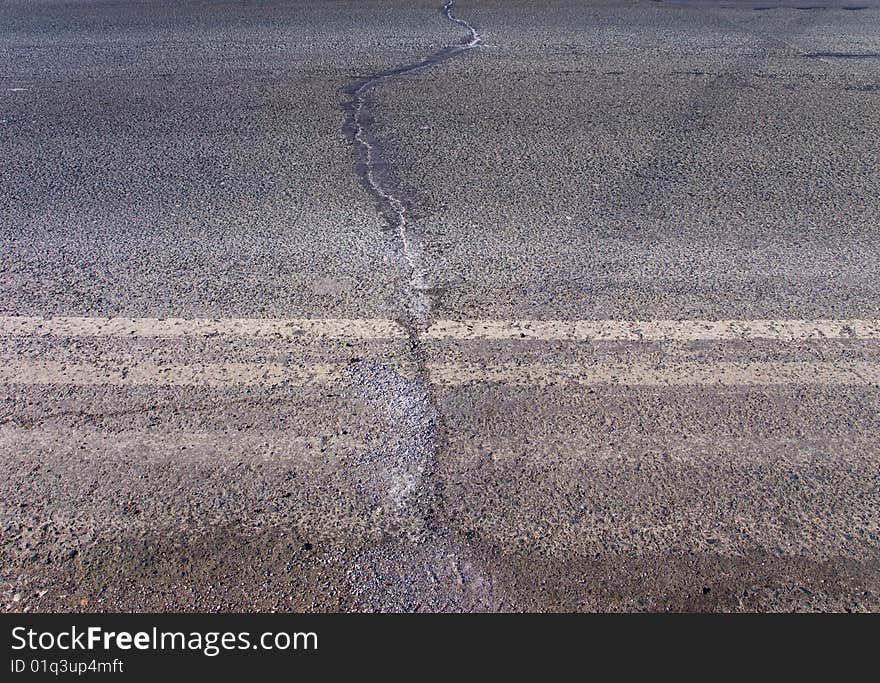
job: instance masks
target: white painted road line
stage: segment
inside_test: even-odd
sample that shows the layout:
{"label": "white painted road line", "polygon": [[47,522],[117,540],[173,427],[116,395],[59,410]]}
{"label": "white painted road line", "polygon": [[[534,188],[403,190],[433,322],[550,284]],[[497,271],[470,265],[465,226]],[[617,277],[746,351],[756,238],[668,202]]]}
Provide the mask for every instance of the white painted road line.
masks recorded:
{"label": "white painted road line", "polygon": [[880,362],[826,362],[677,363],[666,366],[638,364],[600,365],[555,364],[500,365],[490,366],[463,364],[428,365],[432,384],[451,386],[481,383],[496,383],[524,386],[547,386],[557,384],[635,386],[646,387],[707,386],[720,387],[790,385],[827,385],[880,386]]}
{"label": "white painted road line", "polygon": [[[880,339],[880,320],[850,319],[783,320],[653,320],[639,321],[617,320],[491,320],[435,321],[421,337],[428,340],[638,341],[717,341],[759,339],[780,341],[838,339]],[[0,316],[0,336],[165,338],[211,336],[384,340],[407,338],[406,330],[396,322],[388,319],[212,319],[96,317],[30,317]]]}
{"label": "white painted road line", "polygon": [[169,338],[220,335],[234,337],[271,337],[288,338],[311,337],[334,339],[406,339],[406,331],[394,321],[385,319],[237,319],[233,318],[213,319],[94,317],[53,317],[49,318],[8,316],[0,318],[0,336],[94,337]]}
{"label": "white painted road line", "polygon": [[[828,362],[677,363],[666,365],[628,364],[610,365],[562,364],[484,365],[468,364],[428,364],[427,369],[431,383],[443,386],[455,386],[479,383],[497,383],[526,386],[546,386],[556,384],[668,387],[680,386],[827,385],[880,386],[880,363],[844,361]],[[347,381],[346,365],[310,365],[295,367],[273,364],[247,363],[162,365],[143,363],[124,368],[109,368],[96,365],[36,361],[6,362],[0,368],[0,384],[13,385],[134,386],[200,386],[204,387],[255,386],[323,386]]]}
{"label": "white painted road line", "polygon": [[[632,363],[615,365],[573,364],[428,364],[431,383],[450,386],[478,383],[500,383],[519,385],[575,384],[668,387],[674,386],[825,385],[871,386],[880,384],[880,362],[838,360],[823,362],[665,362],[657,364]],[[423,335],[430,341],[530,340],[547,341],[721,341],[761,339],[784,343],[801,340],[880,340],[880,320],[849,320],[603,321],[437,321]],[[406,338],[406,332],[397,322],[383,319],[183,319],[63,317],[49,318],[0,316],[0,337],[75,337],[174,338],[194,336],[263,337],[303,340],[310,343],[330,339],[385,340]],[[323,386],[347,379],[345,364],[303,364],[219,363],[106,365],[19,359],[7,349],[7,361],[0,369],[0,384],[102,386],[189,386],[222,387],[242,385],[275,386]]]}
{"label": "white painted road line", "polygon": [[679,341],[759,339],[786,341],[805,339],[880,339],[880,320],[844,319],[820,319],[816,320],[656,320],[637,321],[615,320],[547,321],[531,320],[516,321],[492,320],[438,321],[429,328],[425,336],[429,339],[488,340],[507,340],[636,341]]}

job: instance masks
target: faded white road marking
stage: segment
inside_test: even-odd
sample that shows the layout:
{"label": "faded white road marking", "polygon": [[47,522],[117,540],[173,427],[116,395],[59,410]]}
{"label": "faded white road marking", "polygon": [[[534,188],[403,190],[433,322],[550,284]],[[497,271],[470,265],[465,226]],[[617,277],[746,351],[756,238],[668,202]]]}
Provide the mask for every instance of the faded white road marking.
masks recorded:
{"label": "faded white road marking", "polygon": [[[152,428],[138,428],[119,431],[85,427],[68,427],[54,424],[50,426],[23,427],[0,425],[0,449],[7,459],[49,447],[56,452],[67,451],[89,459],[105,454],[115,457],[122,451],[135,451],[139,461],[152,457],[172,457],[177,461],[185,458],[188,462],[203,457],[213,460],[219,452],[247,453],[250,458],[271,460],[300,459],[309,452],[328,448],[337,450],[366,448],[370,445],[369,441],[351,434],[297,434],[293,425],[288,429],[205,430],[197,431],[168,429],[168,425]],[[81,446],[88,446],[84,452]]]}
{"label": "faded white road marking", "polygon": [[42,385],[111,386],[190,386],[221,387],[241,385],[275,386],[284,384],[296,386],[324,386],[339,381],[343,375],[341,366],[313,364],[302,367],[294,367],[277,364],[245,363],[201,364],[162,364],[138,363],[126,368],[110,368],[92,364],[73,364],[43,361],[5,362],[0,368],[0,384]]}
{"label": "faded white road marking", "polygon": [[641,364],[600,365],[568,364],[541,365],[535,364],[513,365],[438,364],[428,366],[431,382],[438,385],[453,386],[477,383],[499,383],[515,385],[544,386],[560,384],[640,386],[663,387],[707,385],[716,387],[762,385],[827,385],[880,386],[880,363],[838,361],[825,363],[811,362],[695,363],[677,363],[666,366]]}
{"label": "faded white road marking", "polygon": [[[438,320],[425,331],[423,339],[434,340],[640,341],[679,341],[761,339],[784,341],[815,339],[880,339],[880,320],[860,319],[768,320],[650,320],[640,321],[618,320]],[[267,337],[381,340],[406,338],[406,332],[400,324],[390,319],[252,319],[221,318],[213,319],[98,317],[40,317],[0,316],[0,336],[99,337],[175,337],[220,335],[234,337],[263,336]]]}
{"label": "faded white road marking", "polygon": [[219,335],[235,337],[259,336],[288,338],[313,337],[332,339],[398,339],[407,337],[403,328],[393,321],[385,319],[244,319],[224,318],[220,319],[142,318],[55,317],[49,318],[8,316],[0,318],[0,336],[104,337],[149,337],[164,338]]}
{"label": "faded white road marking", "polygon": [[[558,384],[641,386],[662,387],[701,385],[721,387],[759,385],[831,385],[880,386],[880,363],[844,361],[827,362],[677,363],[666,365],[630,364],[521,364],[484,365],[470,364],[428,364],[427,369],[431,384],[454,386],[478,383],[501,383],[515,385],[543,386]],[[221,387],[245,385],[254,386],[319,386],[350,381],[344,365],[317,364],[295,367],[273,364],[247,363],[161,365],[148,363],[133,364],[126,368],[42,361],[5,362],[0,368],[0,384],[99,386],[188,386]]]}

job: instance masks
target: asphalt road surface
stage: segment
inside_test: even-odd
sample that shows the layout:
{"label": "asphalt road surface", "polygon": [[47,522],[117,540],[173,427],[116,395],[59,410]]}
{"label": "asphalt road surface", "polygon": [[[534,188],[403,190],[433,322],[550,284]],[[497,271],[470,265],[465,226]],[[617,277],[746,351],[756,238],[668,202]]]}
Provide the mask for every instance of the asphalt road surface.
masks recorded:
{"label": "asphalt road surface", "polygon": [[877,0],[548,2],[458,0],[204,2],[109,0],[1,0],[0,5],[0,499],[0,604],[6,611],[275,610],[880,610],[880,4]]}

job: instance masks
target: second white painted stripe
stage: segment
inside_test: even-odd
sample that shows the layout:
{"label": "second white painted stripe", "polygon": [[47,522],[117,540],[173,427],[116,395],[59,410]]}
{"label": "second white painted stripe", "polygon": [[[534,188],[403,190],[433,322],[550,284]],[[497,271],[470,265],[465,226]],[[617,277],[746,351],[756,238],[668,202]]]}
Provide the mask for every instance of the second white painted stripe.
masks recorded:
{"label": "second white painted stripe", "polygon": [[[546,386],[556,384],[670,387],[676,386],[827,385],[880,386],[880,362],[833,362],[676,363],[665,366],[630,364],[613,365],[537,364],[483,366],[474,364],[429,364],[427,368],[431,384],[454,386],[482,383],[495,383],[524,386]],[[109,368],[88,364],[72,364],[38,361],[6,363],[0,367],[0,384],[100,386],[183,386],[224,387],[244,385],[259,386],[321,386],[346,381],[347,372],[344,365],[310,365],[294,367],[275,364],[241,363],[173,365],[135,364],[128,368]]]}
{"label": "second white painted stripe", "polygon": [[431,380],[434,384],[450,386],[483,383],[495,383],[523,386],[546,386],[558,384],[640,386],[654,387],[703,386],[822,385],[880,386],[880,363],[860,362],[772,362],[726,363],[678,363],[667,366],[635,364],[605,365],[541,365],[535,364],[482,366],[470,364],[446,364],[429,366]]}
{"label": "second white painted stripe", "polygon": [[298,386],[324,386],[340,380],[343,375],[339,366],[314,364],[301,367],[293,367],[276,364],[240,363],[206,364],[136,364],[123,368],[110,368],[92,364],[76,364],[42,361],[24,361],[20,362],[7,362],[0,366],[0,384],[99,386],[188,386],[221,387],[246,385],[275,386],[283,384]]}

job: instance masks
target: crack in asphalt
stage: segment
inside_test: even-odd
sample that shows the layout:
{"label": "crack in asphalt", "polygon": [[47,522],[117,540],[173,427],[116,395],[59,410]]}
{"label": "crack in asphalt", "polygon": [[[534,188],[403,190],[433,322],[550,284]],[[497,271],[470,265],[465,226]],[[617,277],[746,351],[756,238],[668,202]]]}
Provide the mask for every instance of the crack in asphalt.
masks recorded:
{"label": "crack in asphalt", "polygon": [[428,325],[431,306],[429,295],[431,288],[426,280],[424,258],[418,236],[413,231],[410,218],[413,212],[413,202],[405,196],[395,180],[390,163],[383,157],[380,144],[372,132],[376,122],[371,107],[370,92],[376,87],[397,77],[430,68],[481,45],[481,36],[472,24],[454,15],[455,0],[448,0],[440,9],[446,19],[468,30],[469,35],[457,44],[446,46],[417,62],[398,66],[374,74],[353,83],[344,90],[352,99],[344,106],[348,115],[344,129],[351,137],[357,157],[356,172],[365,188],[374,198],[388,226],[396,235],[409,277],[410,299],[405,305],[406,317],[405,324],[411,336]]}
{"label": "crack in asphalt", "polygon": [[474,26],[454,14],[455,0],[447,0],[439,10],[447,20],[468,30],[468,35],[457,44],[449,45],[416,62],[383,70],[353,83],[344,90],[351,98],[344,106],[347,116],[344,129],[352,141],[356,157],[355,171],[395,237],[407,273],[409,296],[403,304],[402,327],[407,331],[410,352],[418,365],[417,378],[407,380],[394,367],[359,361],[348,366],[352,382],[363,391],[365,399],[385,415],[392,427],[386,445],[367,459],[378,487],[384,491],[383,506],[392,518],[401,538],[368,551],[348,572],[354,593],[372,601],[372,609],[419,610],[426,602],[434,608],[452,595],[459,605],[472,607],[480,601],[468,592],[472,589],[479,597],[486,594],[491,584],[480,569],[466,557],[469,553],[453,539],[438,518],[441,500],[441,487],[429,485],[435,474],[437,457],[445,427],[432,395],[425,354],[419,337],[430,325],[432,302],[423,250],[418,233],[412,228],[416,205],[403,191],[373,131],[377,122],[372,110],[371,91],[395,78],[438,65],[480,45],[482,38]]}

